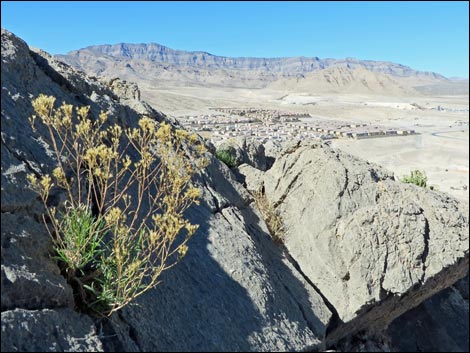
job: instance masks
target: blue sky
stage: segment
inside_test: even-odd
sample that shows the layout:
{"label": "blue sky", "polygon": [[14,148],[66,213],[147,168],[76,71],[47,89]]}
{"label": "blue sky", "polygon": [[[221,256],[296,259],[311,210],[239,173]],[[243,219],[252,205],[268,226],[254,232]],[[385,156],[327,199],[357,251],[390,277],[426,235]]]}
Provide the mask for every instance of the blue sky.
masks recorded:
{"label": "blue sky", "polygon": [[336,58],[355,57],[361,59],[392,61],[420,70],[437,72],[449,77],[456,76],[468,78],[469,54],[469,2],[271,2],[95,2],[29,2],[1,1],[1,26],[11,31],[25,40],[29,45],[41,48],[53,54],[62,53],[96,44],[135,43],[157,43],[181,50],[200,50],[224,56],[280,57],[297,56],[317,56],[321,58]]}

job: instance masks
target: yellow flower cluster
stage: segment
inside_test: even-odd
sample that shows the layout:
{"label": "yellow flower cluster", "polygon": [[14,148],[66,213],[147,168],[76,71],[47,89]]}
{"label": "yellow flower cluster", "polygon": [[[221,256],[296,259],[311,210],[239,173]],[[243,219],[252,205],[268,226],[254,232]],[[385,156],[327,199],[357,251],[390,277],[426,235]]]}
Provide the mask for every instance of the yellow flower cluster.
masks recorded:
{"label": "yellow flower cluster", "polygon": [[53,109],[56,98],[52,96],[48,96],[41,94],[32,102],[33,107],[36,113],[46,125],[50,120],[51,114]]}
{"label": "yellow flower cluster", "polygon": [[57,181],[58,185],[62,187],[66,187],[67,186],[67,182],[65,174],[62,168],[60,167],[56,167],[53,171],[53,173],[52,173],[54,177]]}
{"label": "yellow flower cluster", "polygon": [[88,116],[90,108],[90,106],[83,106],[81,107],[77,107],[77,114],[79,118],[79,120],[85,120]]}
{"label": "yellow flower cluster", "polygon": [[108,225],[113,225],[118,223],[122,221],[123,217],[123,215],[121,209],[117,207],[114,207],[108,211],[105,216],[105,220]]}
{"label": "yellow flower cluster", "polygon": [[165,123],[161,123],[159,128],[155,136],[157,140],[164,142],[168,141],[171,137],[171,127],[170,125]]}
{"label": "yellow flower cluster", "polygon": [[87,119],[83,119],[75,126],[76,128],[77,135],[83,138],[87,138],[90,134],[92,128],[92,124],[91,120]]}
{"label": "yellow flower cluster", "polygon": [[[97,118],[90,117],[90,106],[76,108],[64,103],[54,110],[55,98],[41,95],[32,102],[36,115],[30,119],[33,129],[36,117],[47,126],[50,133],[48,144],[53,148],[58,165],[51,174],[38,178],[34,175],[27,175],[31,188],[40,194],[45,205],[53,228],[55,252],[62,254],[66,266],[83,260],[101,273],[99,280],[80,290],[92,288],[93,301],[102,304],[99,310],[108,315],[121,308],[149,289],[157,285],[159,276],[162,271],[172,266],[188,252],[187,242],[199,227],[184,218],[185,211],[201,197],[201,191],[191,182],[194,175],[207,165],[206,150],[198,135],[173,127],[165,122],[159,123],[149,117],[142,117],[138,122],[138,127],[123,130],[119,124],[109,124],[108,114],[102,111]],[[53,181],[67,192],[66,211],[58,219],[53,208],[48,207],[47,200],[50,189],[54,186]],[[65,229],[63,219],[89,214],[89,227],[80,227],[86,234],[71,234]],[[73,275],[76,270],[86,271],[82,268],[72,266],[66,270]],[[90,213],[91,204],[97,206],[97,212]],[[74,175],[66,178],[65,169]],[[62,240],[67,232],[68,241]],[[85,212],[77,210],[83,205]],[[135,195],[131,202],[130,194]]]}
{"label": "yellow flower cluster", "polygon": [[99,145],[100,146],[90,148],[86,151],[83,159],[87,162],[88,169],[92,169],[96,167],[100,167],[108,161],[117,157],[117,153],[110,148],[103,144]]}
{"label": "yellow flower cluster", "polygon": [[148,133],[153,134],[155,130],[155,121],[151,119],[148,117],[144,117],[139,120],[138,124],[144,133]]}

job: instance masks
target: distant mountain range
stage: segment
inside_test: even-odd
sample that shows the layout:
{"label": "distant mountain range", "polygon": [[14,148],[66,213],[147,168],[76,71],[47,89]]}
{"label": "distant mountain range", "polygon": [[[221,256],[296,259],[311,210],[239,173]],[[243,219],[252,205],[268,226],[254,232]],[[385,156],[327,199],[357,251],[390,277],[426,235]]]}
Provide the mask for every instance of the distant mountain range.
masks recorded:
{"label": "distant mountain range", "polygon": [[[96,45],[73,51],[65,55],[56,55],[57,58],[92,75],[115,76],[151,85],[167,84],[178,85],[193,85],[250,88],[260,88],[269,87],[274,82],[281,81],[271,87],[283,86],[283,81],[288,80],[287,87],[293,80],[316,79],[314,74],[326,69],[337,68],[333,76],[344,75],[350,80],[356,77],[359,69],[361,79],[372,79],[359,86],[375,86],[379,88],[392,83],[392,88],[385,87],[385,91],[402,92],[417,86],[425,86],[453,82],[438,73],[419,71],[400,64],[382,61],[362,60],[353,58],[337,59],[322,59],[314,57],[262,58],[216,56],[206,52],[199,51],[191,52],[173,49],[157,44],[132,44],[122,43],[113,45]],[[333,81],[331,89],[337,91],[343,89]],[[355,84],[348,84],[348,90],[354,89]],[[365,70],[372,74],[364,75]]]}

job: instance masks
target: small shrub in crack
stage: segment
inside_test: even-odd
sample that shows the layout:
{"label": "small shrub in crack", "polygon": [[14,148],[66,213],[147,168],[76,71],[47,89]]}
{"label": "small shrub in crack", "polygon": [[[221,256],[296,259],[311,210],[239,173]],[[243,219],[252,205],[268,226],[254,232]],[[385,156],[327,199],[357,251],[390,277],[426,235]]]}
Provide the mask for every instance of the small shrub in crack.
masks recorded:
{"label": "small shrub in crack", "polygon": [[237,166],[236,160],[236,156],[233,155],[230,151],[226,150],[217,150],[216,153],[216,158],[225,163],[228,167],[232,168]]}
{"label": "small shrub in crack", "polygon": [[278,244],[284,243],[283,242],[285,234],[285,228],[281,217],[279,213],[275,208],[273,204],[268,200],[265,194],[261,188],[254,192],[253,195],[256,204],[263,218],[274,241]]}
{"label": "small shrub in crack", "polygon": [[[51,175],[38,176],[28,175],[30,187],[39,194],[46,208],[45,223],[52,237],[56,256],[63,268],[68,280],[81,297],[81,305],[99,314],[109,316],[158,284],[161,273],[175,265],[187,252],[187,242],[199,227],[185,219],[184,212],[193,204],[197,204],[201,192],[192,182],[192,177],[207,165],[204,145],[197,142],[197,136],[184,130],[175,130],[165,123],[158,124],[148,117],[140,118],[137,128],[123,130],[118,124],[110,124],[106,113],[101,113],[95,121],[89,118],[89,107],[75,108],[65,103],[54,109],[55,97],[41,95],[32,102],[36,115],[30,119],[34,131],[38,119],[46,128],[46,138],[54,152],[58,164]],[[60,209],[49,206],[48,199],[53,186],[65,190],[66,202]]]}

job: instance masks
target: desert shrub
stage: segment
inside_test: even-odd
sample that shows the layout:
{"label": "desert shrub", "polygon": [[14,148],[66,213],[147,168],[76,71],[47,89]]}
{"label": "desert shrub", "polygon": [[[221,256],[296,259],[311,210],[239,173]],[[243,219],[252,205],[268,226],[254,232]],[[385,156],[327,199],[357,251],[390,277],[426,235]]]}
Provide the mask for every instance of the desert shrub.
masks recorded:
{"label": "desert shrub", "polygon": [[268,200],[261,188],[259,190],[254,192],[253,195],[257,207],[261,214],[274,241],[279,244],[283,242],[285,231],[284,225],[281,217],[279,213],[275,208],[273,204]]}
{"label": "desert shrub", "polygon": [[236,156],[233,155],[230,151],[226,150],[217,150],[216,152],[216,156],[220,161],[224,162],[227,166],[231,168],[237,166],[236,160]]}
{"label": "desert shrub", "polygon": [[406,183],[410,183],[421,187],[427,187],[427,177],[424,172],[423,172],[419,170],[413,170],[410,175],[407,175],[403,176],[402,181]]}
{"label": "desert shrub", "polygon": [[[58,108],[54,108],[55,97],[41,95],[32,102],[36,115],[30,119],[34,130],[39,120],[46,128],[45,138],[52,148],[58,164],[51,174],[42,176],[28,175],[30,187],[39,194],[46,208],[44,220],[52,238],[56,255],[69,281],[79,293],[83,306],[103,315],[110,315],[158,284],[160,274],[173,266],[186,254],[188,241],[199,226],[191,223],[184,217],[184,212],[193,204],[197,204],[201,192],[191,181],[193,176],[208,164],[203,144],[197,144],[197,137],[184,130],[175,130],[165,123],[158,124],[148,117],[140,118],[137,128],[122,129],[118,124],[110,124],[106,113],[102,112],[94,122],[89,117],[89,107],[76,108],[64,103]],[[66,200],[63,205],[55,207],[49,206],[48,199],[53,186],[65,190]]]}

